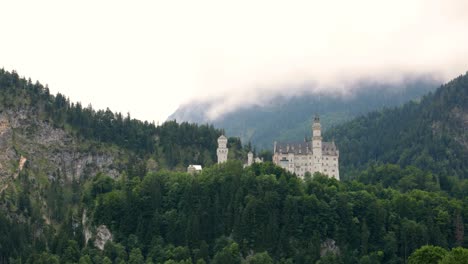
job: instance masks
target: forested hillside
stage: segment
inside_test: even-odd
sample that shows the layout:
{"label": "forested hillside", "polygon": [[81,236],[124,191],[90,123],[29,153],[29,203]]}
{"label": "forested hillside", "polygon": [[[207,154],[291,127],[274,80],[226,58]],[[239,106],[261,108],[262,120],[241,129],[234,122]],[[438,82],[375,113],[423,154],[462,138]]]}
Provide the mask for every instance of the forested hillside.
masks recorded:
{"label": "forested hillside", "polygon": [[19,251],[26,255],[30,253],[29,248],[40,248],[56,235],[56,231],[66,228],[71,222],[66,222],[67,217],[81,207],[81,193],[83,188],[98,175],[103,174],[113,178],[126,177],[133,178],[148,172],[169,169],[185,171],[188,164],[201,164],[209,167],[216,159],[216,139],[222,132],[210,126],[185,123],[167,122],[160,126],[130,118],[130,113],[125,116],[106,110],[94,110],[91,106],[82,107],[80,103],[72,103],[63,94],[51,95],[47,86],[22,78],[15,72],[7,72],[1,68],[0,73],[0,238],[0,263],[8,262],[8,256],[15,256]]}
{"label": "forested hillside", "polygon": [[428,94],[419,102],[410,102],[399,108],[387,109],[370,113],[343,125],[335,127],[327,132],[325,136],[329,138],[334,137],[340,150],[340,170],[346,176],[356,175],[361,170],[366,168],[375,163],[394,163],[402,166],[413,165],[432,172],[440,178],[441,183],[449,185],[451,176],[461,179],[468,179],[468,75],[465,74],[442,86],[433,93]]}
{"label": "forested hillside", "polygon": [[211,123],[216,127],[225,129],[228,135],[240,137],[243,142],[250,142],[259,149],[267,149],[272,150],[274,141],[297,141],[303,140],[305,136],[310,136],[310,129],[313,116],[317,114],[321,115],[322,125],[325,131],[332,126],[341,124],[363,114],[386,107],[392,107],[399,106],[411,100],[416,100],[431,91],[435,90],[440,83],[428,77],[410,78],[399,84],[389,84],[384,82],[362,82],[347,88],[352,91],[342,95],[338,88],[336,93],[310,94],[305,93],[299,96],[290,97],[286,96],[279,96],[271,98],[267,96],[261,99],[258,105],[240,107],[234,110],[230,109],[223,115],[212,120],[208,118],[207,113],[212,106],[222,101],[222,99],[198,103],[194,102],[182,106],[167,119],[200,123]]}
{"label": "forested hillside", "polygon": [[[356,181],[341,182],[319,175],[308,177],[303,181],[269,163],[257,164],[244,170],[240,162],[234,161],[207,169],[197,176],[165,171],[150,174],[140,177],[112,179],[101,175],[80,191],[80,206],[63,220],[64,226],[56,231],[51,226],[41,232],[26,223],[17,226],[4,217],[0,218],[1,246],[0,253],[11,258],[12,263],[188,263],[363,263],[404,263],[413,252],[420,247],[428,244],[448,248],[466,245],[467,239],[464,230],[468,216],[468,205],[463,193],[455,197],[439,190],[438,182],[430,177],[422,179],[426,185],[412,186],[408,189],[384,187],[380,184],[364,184]],[[102,252],[93,243],[94,237],[87,241],[84,235],[91,225],[95,227],[106,224],[112,232],[113,241],[108,241]],[[394,174],[387,176],[401,178],[408,175],[428,175],[420,170],[412,168],[405,170],[389,170]],[[389,169],[382,167],[375,170],[381,172]],[[84,213],[90,222],[82,221]],[[377,176],[367,171],[366,177]],[[445,253],[450,260],[452,254]]]}
{"label": "forested hillside", "polygon": [[186,123],[166,122],[158,127],[152,123],[144,122],[131,118],[130,114],[115,113],[108,109],[104,110],[95,110],[90,106],[85,107],[79,103],[73,103],[66,97],[59,93],[55,96],[50,94],[48,87],[19,77],[15,72],[10,73],[0,68],[0,111],[5,114],[22,112],[26,112],[30,119],[37,119],[51,125],[55,128],[63,129],[69,134],[79,139],[93,141],[97,143],[110,144],[129,151],[140,157],[146,158],[150,157],[159,161],[159,165],[164,168],[173,168],[177,166],[181,169],[186,167],[190,163],[210,165],[216,160],[216,139],[222,132],[207,125],[199,125]]}
{"label": "forested hillside", "polygon": [[[229,162],[215,165],[216,139],[222,132],[211,126],[169,122],[159,126],[106,110],[95,110],[70,101],[63,95],[51,96],[47,88],[2,70],[0,76],[0,263],[36,264],[55,263],[135,264],[152,263],[170,264],[209,263],[221,264],[316,263],[361,264],[376,263],[424,263],[459,264],[468,259],[468,237],[465,231],[468,227],[467,128],[467,98],[468,76],[461,76],[416,103],[409,103],[402,107],[375,112],[329,130],[325,137],[334,136],[341,155],[341,172],[347,177],[340,182],[319,174],[306,174],[304,181],[269,162],[243,167],[245,155],[252,147],[243,145],[239,138],[229,138]],[[202,173],[193,175],[184,172],[187,163],[199,163],[205,165]]]}

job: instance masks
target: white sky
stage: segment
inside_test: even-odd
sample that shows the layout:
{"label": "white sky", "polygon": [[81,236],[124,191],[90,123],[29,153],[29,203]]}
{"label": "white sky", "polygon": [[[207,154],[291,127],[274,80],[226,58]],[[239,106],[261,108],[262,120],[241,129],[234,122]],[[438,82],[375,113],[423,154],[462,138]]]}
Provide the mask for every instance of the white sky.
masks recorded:
{"label": "white sky", "polygon": [[346,89],[346,83],[365,78],[397,80],[405,74],[432,73],[446,80],[468,71],[468,1],[397,0],[387,1],[372,0],[314,1],[201,1],[4,1],[0,1],[0,66],[49,85],[52,92],[60,92],[85,105],[91,102],[94,108],[110,107],[113,111],[130,112],[133,117],[145,120],[163,121],[182,103],[192,100],[226,96],[219,111],[247,102],[261,100],[266,94],[285,93],[284,87],[297,87],[304,83],[313,82],[323,89],[333,86]]}

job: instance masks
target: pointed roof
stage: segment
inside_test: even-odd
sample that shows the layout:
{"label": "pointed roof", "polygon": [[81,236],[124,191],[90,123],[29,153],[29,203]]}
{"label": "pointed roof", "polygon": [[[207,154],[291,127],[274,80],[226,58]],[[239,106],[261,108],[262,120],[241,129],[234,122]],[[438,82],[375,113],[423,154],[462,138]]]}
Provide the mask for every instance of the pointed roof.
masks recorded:
{"label": "pointed roof", "polygon": [[314,122],[319,123],[320,122],[320,118],[318,114],[316,114],[314,118]]}

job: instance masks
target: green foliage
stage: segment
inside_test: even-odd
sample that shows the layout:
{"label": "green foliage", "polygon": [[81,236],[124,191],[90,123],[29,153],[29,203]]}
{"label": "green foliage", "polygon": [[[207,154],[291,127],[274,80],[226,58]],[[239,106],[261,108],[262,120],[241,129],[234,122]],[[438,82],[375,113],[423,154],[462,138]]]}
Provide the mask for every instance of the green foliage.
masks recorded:
{"label": "green foliage", "polygon": [[93,180],[92,188],[91,190],[92,194],[94,197],[100,194],[106,193],[111,191],[113,186],[114,180],[108,176],[106,176],[102,174],[98,174]]}
{"label": "green foliage", "polygon": [[445,257],[438,263],[441,264],[468,264],[468,249],[459,247],[455,248],[454,248],[449,252],[445,255]]}
{"label": "green foliage", "polygon": [[413,252],[408,259],[408,264],[438,264],[440,260],[442,260],[447,254],[447,250],[437,246],[432,246],[428,245],[420,248]]}
{"label": "green foliage", "polygon": [[225,246],[222,250],[215,254],[215,255],[212,262],[214,264],[239,264],[241,263],[241,259],[239,249],[239,247],[237,243],[230,243],[232,244]]}
{"label": "green foliage", "polygon": [[[411,252],[426,244],[432,244],[447,247],[457,244],[456,221],[463,223],[468,215],[468,211],[464,210],[467,201],[449,197],[445,193],[414,188],[409,190],[397,190],[399,179],[410,175],[423,173],[413,168],[401,169],[397,166],[374,167],[382,177],[391,177],[385,188],[381,183],[372,184],[374,173],[364,172],[363,181],[370,181],[367,185],[356,181],[342,182],[317,174],[303,181],[270,163],[255,164],[243,170],[241,162],[230,161],[206,169],[195,177],[184,173],[164,171],[148,174],[142,179],[124,179],[114,182],[112,191],[95,197],[95,223],[109,226],[117,240],[130,250],[141,247],[143,257],[150,258],[154,262],[179,262],[187,260],[213,262],[250,260],[251,252],[266,252],[274,262],[290,259],[298,263],[338,263],[350,259],[364,263],[395,263],[408,258]],[[321,243],[328,238],[334,239],[342,249],[341,256],[329,256],[320,258]],[[111,247],[106,247],[106,255],[117,258]],[[431,179],[424,177],[422,186],[430,186]],[[268,259],[265,255],[258,254],[254,259]],[[464,237],[463,229],[457,231]]]}
{"label": "green foliage", "polygon": [[[43,247],[27,249],[27,241],[17,242],[14,237],[10,243],[0,245],[22,245],[8,256],[30,256],[28,252],[45,252],[59,256],[63,262],[85,262],[102,263],[108,259],[115,263],[127,262],[134,263],[189,263],[193,262],[220,263],[316,263],[399,263],[407,259],[410,254],[422,246],[429,244],[447,248],[462,244],[466,239],[463,227],[468,219],[468,200],[452,197],[440,191],[436,192],[427,189],[433,178],[422,177],[421,189],[399,189],[399,180],[413,174],[426,174],[413,168],[401,169],[397,166],[377,166],[363,173],[362,180],[366,184],[356,181],[340,182],[317,173],[303,181],[268,162],[244,168],[241,161],[230,161],[205,169],[195,177],[184,173],[165,171],[149,173],[142,178],[136,177],[110,181],[102,175],[92,182],[98,191],[92,201],[88,214],[93,216],[93,226],[104,224],[111,229],[115,241],[107,243],[103,252],[81,245],[76,234],[80,229],[73,229],[73,219],[80,218],[71,212],[65,217],[64,228],[50,238],[51,244],[50,249]],[[340,254],[320,257],[322,243],[332,238],[340,249]],[[12,228],[10,221],[0,217],[0,230],[5,227]],[[30,232],[16,233],[19,239]],[[374,181],[374,177],[381,177],[384,181]]]}
{"label": "green foliage", "polygon": [[68,262],[73,263],[78,262],[78,261],[80,257],[80,250],[77,241],[73,240],[69,240],[67,244],[67,246],[64,251],[62,257],[63,262]]}
{"label": "green foliage", "polygon": [[331,254],[326,254],[326,255],[322,257],[316,262],[314,263],[319,264],[344,264],[344,262],[340,256],[339,255]]}
{"label": "green foliage", "polygon": [[108,257],[104,257],[102,261],[102,264],[112,264],[112,262]]}
{"label": "green foliage", "polygon": [[274,263],[272,258],[269,256],[268,252],[264,252],[260,253],[257,253],[252,256],[249,256],[246,261],[245,263],[248,264],[272,264]]}
{"label": "green foliage", "polygon": [[58,264],[60,263],[60,259],[58,256],[45,252],[43,252],[38,256],[29,260],[33,264]]}
{"label": "green foliage", "polygon": [[92,264],[92,261],[89,255],[83,255],[85,256],[81,256],[78,263],[81,264]]}
{"label": "green foliage", "polygon": [[144,264],[144,258],[142,254],[140,249],[139,248],[135,248],[130,252],[129,259],[128,263],[131,264]]}
{"label": "green foliage", "polygon": [[429,264],[433,263],[438,264],[468,264],[468,249],[460,247],[452,248],[451,252],[438,246],[426,245],[414,251],[408,259],[408,264]]}

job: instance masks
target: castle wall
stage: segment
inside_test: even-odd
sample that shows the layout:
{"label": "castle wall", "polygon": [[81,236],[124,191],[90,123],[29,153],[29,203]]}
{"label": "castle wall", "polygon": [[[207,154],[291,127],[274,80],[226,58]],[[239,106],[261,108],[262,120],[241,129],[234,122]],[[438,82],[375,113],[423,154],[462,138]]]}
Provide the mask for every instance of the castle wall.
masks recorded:
{"label": "castle wall", "polygon": [[322,159],[323,163],[323,168],[322,173],[335,178],[339,180],[339,173],[338,160],[338,156],[332,155],[324,155]]}

